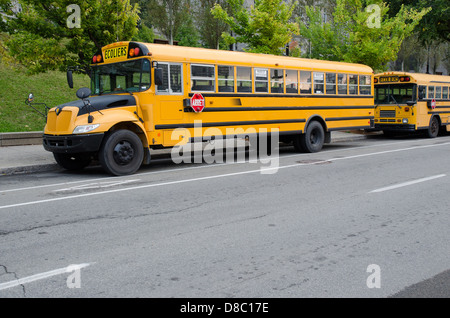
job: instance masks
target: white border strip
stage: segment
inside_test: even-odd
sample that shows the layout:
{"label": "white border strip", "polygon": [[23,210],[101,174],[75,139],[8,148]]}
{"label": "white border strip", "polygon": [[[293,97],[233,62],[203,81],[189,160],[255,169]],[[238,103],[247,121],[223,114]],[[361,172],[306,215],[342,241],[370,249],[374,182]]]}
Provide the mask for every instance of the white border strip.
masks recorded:
{"label": "white border strip", "polygon": [[383,192],[400,188],[428,181],[444,177],[447,175],[445,174],[439,174],[441,175],[432,176],[415,180],[410,181],[382,188],[374,190],[368,193],[376,193]]}

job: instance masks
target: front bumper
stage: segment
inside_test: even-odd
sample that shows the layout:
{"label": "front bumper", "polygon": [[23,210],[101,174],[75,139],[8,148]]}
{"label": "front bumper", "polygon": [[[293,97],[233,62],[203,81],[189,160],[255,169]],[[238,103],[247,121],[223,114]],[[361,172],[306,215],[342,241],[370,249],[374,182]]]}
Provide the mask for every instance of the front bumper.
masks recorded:
{"label": "front bumper", "polygon": [[375,128],[376,130],[391,131],[404,131],[411,132],[416,130],[416,129],[415,125],[409,124],[375,124]]}
{"label": "front bumper", "polygon": [[59,136],[49,135],[43,135],[43,145],[45,150],[55,153],[64,153],[73,154],[78,153],[97,152],[100,148],[104,137],[104,133],[99,134],[75,135],[63,135]]}

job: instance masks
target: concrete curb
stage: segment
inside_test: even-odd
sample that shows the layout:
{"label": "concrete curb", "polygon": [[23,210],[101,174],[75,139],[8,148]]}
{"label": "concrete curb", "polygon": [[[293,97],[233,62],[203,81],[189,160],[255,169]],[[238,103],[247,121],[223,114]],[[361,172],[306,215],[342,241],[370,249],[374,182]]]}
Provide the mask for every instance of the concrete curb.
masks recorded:
{"label": "concrete curb", "polygon": [[38,145],[42,144],[43,132],[14,132],[10,133],[0,133],[0,147],[13,146],[34,145]]}

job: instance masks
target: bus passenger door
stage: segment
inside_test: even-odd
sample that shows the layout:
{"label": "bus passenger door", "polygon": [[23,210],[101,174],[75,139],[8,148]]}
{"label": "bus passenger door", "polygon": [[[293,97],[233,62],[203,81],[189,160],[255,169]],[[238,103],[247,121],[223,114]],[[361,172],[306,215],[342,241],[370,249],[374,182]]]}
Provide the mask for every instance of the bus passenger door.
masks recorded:
{"label": "bus passenger door", "polygon": [[[172,63],[158,62],[158,68],[163,69],[163,84],[156,87],[156,94],[157,104],[159,104],[159,119],[157,125],[175,127],[179,124],[183,124],[184,114],[184,109],[183,102],[184,98],[183,83],[183,64],[179,63]],[[177,144],[180,140],[171,140],[171,136],[173,128],[170,128],[170,130],[164,131],[164,146],[171,146]]]}
{"label": "bus passenger door", "polygon": [[183,119],[184,112],[183,105],[183,84],[182,80],[183,70],[183,65],[179,63],[165,63],[159,62],[157,67],[163,69],[163,85],[157,86],[157,93],[160,104],[160,119],[163,121],[178,121]]}

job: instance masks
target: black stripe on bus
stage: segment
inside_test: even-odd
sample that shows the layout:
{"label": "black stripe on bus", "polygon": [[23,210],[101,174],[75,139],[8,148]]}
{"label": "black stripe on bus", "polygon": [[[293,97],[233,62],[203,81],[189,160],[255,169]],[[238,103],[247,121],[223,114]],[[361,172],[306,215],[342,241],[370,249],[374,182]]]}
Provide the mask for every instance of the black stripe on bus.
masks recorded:
{"label": "black stripe on bus", "polygon": [[370,129],[374,127],[368,126],[355,126],[353,127],[348,127],[332,128],[331,128],[327,130],[331,132],[333,131],[350,130],[355,130],[366,129]]}
{"label": "black stripe on bus", "polygon": [[[247,94],[231,93],[210,93],[204,92],[206,93],[198,92],[204,97],[229,97],[233,98],[240,97],[238,98],[245,97],[252,98],[256,97],[258,98],[262,97],[269,98],[336,98],[343,99],[350,98],[354,99],[355,98],[372,99],[375,97],[372,95],[314,95],[292,94],[270,94],[272,93],[259,94],[245,93]],[[199,93],[189,93],[189,97],[193,97],[192,96]]]}
{"label": "black stripe on bus", "polygon": [[252,121],[226,122],[204,123],[200,125],[194,124],[189,123],[189,124],[184,123],[178,124],[156,125],[154,128],[158,130],[163,129],[190,128],[197,128],[210,127],[233,126],[245,126],[254,125],[277,124],[281,124],[300,123],[304,123],[307,121],[304,119],[299,119],[297,120],[274,120]]}
{"label": "black stripe on bus", "polygon": [[442,111],[434,112],[432,111],[427,113],[431,115],[434,114],[449,114],[450,112],[450,111]]}
{"label": "black stripe on bus", "polygon": [[[235,112],[248,111],[279,111],[300,110],[339,110],[362,109],[373,109],[375,106],[324,106],[302,107],[298,107],[281,106],[277,107],[205,107],[203,112],[230,112],[237,111]],[[191,107],[186,107],[185,112],[191,111]]]}
{"label": "black stripe on bus", "polygon": [[[241,138],[247,138],[247,137],[251,138],[259,135],[259,133],[247,133],[243,134],[222,135],[216,136],[209,136],[191,137],[189,141],[190,142],[200,142],[218,140],[228,139]],[[284,136],[301,134],[304,132],[301,130],[297,130],[293,131],[286,131],[274,132],[280,136]],[[263,134],[268,136],[269,137],[274,133],[269,131]]]}
{"label": "black stripe on bus", "polygon": [[362,117],[344,117],[328,118],[324,119],[328,122],[329,121],[337,121],[354,120],[364,120],[369,119],[367,120],[372,120],[375,118],[372,116],[366,116]]}

